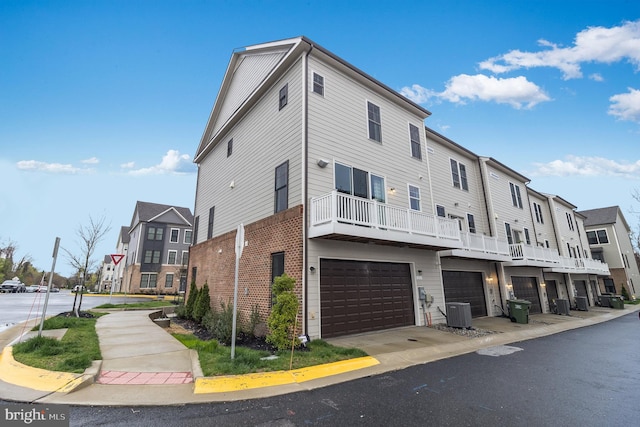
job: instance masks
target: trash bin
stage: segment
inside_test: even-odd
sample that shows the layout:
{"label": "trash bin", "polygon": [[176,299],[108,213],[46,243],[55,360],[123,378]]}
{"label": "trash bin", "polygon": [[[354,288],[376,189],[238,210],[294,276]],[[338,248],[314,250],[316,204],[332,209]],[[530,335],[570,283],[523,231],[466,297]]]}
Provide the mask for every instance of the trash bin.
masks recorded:
{"label": "trash bin", "polygon": [[510,316],[511,321],[518,323],[527,324],[529,320],[529,310],[532,302],[525,300],[508,300]]}
{"label": "trash bin", "polygon": [[616,295],[610,297],[610,304],[611,308],[618,309],[624,309],[624,303],[622,297],[618,295]]}
{"label": "trash bin", "polygon": [[600,301],[600,305],[603,307],[611,307],[611,303],[610,302],[612,295],[607,293],[606,293],[604,294],[603,294],[599,297]]}

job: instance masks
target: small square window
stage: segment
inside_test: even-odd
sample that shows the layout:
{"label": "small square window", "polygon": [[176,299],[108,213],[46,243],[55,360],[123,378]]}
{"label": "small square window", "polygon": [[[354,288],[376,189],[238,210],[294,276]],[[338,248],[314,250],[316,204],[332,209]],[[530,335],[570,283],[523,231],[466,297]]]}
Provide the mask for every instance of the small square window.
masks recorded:
{"label": "small square window", "polygon": [[279,110],[280,110],[286,106],[288,102],[288,84],[284,84],[286,85],[280,90],[279,97]]}
{"label": "small square window", "polygon": [[436,205],[436,212],[437,216],[442,217],[446,217],[445,208],[445,207],[440,205]]}

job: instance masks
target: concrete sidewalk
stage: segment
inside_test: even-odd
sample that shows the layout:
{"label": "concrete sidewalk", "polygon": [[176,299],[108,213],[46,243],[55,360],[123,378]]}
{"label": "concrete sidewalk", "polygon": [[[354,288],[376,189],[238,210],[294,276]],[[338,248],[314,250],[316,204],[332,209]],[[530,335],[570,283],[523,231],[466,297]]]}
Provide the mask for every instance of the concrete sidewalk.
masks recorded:
{"label": "concrete sidewalk", "polygon": [[[83,375],[65,374],[43,371],[17,364],[6,347],[0,359],[0,398],[7,400],[42,403],[106,406],[177,405],[189,403],[240,400],[265,397],[321,387],[471,352],[484,348],[513,343],[599,323],[640,310],[640,306],[627,305],[623,311],[590,306],[589,312],[571,312],[571,316],[544,314],[530,316],[530,324],[511,323],[508,318],[492,317],[473,319],[473,327],[495,332],[478,338],[470,338],[426,327],[410,327],[327,340],[334,345],[360,348],[372,356],[348,361],[291,371],[248,375],[203,378],[196,353],[186,348],[148,317],[153,311],[138,311],[116,312],[100,318],[97,327],[103,359]],[[0,343],[8,343],[5,330],[0,336]],[[42,384],[48,381],[58,382],[44,390]]]}

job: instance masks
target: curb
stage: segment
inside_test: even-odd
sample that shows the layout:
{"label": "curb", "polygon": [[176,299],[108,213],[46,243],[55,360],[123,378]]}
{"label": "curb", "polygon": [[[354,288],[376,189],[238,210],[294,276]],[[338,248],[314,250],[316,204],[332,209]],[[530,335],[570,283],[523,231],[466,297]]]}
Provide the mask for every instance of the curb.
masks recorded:
{"label": "curb", "polygon": [[280,371],[252,374],[232,376],[209,377],[195,378],[194,394],[217,393],[229,392],[268,387],[295,384],[366,368],[380,364],[378,360],[369,356],[357,358],[288,371]]}

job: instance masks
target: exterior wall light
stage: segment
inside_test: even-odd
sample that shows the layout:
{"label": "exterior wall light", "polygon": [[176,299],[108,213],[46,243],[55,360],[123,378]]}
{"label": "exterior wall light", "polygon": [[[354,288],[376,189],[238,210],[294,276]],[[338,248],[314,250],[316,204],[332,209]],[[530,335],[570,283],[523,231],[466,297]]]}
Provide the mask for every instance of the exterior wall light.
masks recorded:
{"label": "exterior wall light", "polygon": [[317,162],[317,164],[320,168],[324,168],[329,164],[328,161],[327,161],[323,159],[319,159]]}

